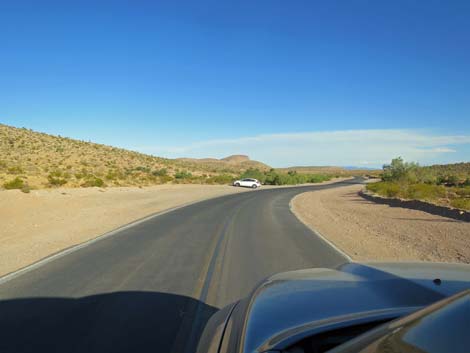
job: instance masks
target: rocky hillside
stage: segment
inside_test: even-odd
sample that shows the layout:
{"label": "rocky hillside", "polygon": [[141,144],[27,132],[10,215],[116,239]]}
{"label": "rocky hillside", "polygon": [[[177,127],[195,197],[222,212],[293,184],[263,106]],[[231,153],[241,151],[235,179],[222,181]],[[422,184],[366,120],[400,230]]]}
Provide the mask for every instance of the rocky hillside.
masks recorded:
{"label": "rocky hillside", "polygon": [[239,162],[210,159],[197,160],[189,159],[172,160],[144,154],[119,148],[36,132],[28,129],[12,127],[0,124],[0,187],[8,189],[19,188],[26,191],[30,188],[39,188],[61,186],[71,187],[106,186],[136,186],[149,185],[172,182],[211,183],[222,183],[239,174],[250,167],[265,168],[270,168],[260,162],[251,161],[247,158]]}

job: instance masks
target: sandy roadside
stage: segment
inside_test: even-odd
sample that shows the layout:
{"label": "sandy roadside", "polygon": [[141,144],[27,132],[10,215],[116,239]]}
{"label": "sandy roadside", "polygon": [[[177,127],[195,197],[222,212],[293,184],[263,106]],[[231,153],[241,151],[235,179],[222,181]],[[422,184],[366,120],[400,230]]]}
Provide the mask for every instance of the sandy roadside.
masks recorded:
{"label": "sandy roadside", "polygon": [[433,215],[420,211],[401,208],[393,208],[386,205],[380,205],[364,199],[357,194],[363,186],[357,185],[345,187],[304,193],[295,197],[292,202],[292,208],[295,214],[308,226],[318,231],[329,240],[354,259],[360,261],[369,260],[392,261],[434,261],[470,263],[470,223]]}
{"label": "sandy roadside", "polygon": [[[66,248],[82,243],[131,222],[149,215],[189,203],[224,195],[242,192],[251,192],[246,188],[237,188],[225,185],[201,185],[182,184],[178,185],[162,185],[142,188],[128,187],[100,189],[96,188],[74,189],[66,188],[35,190],[28,194],[16,190],[0,191],[0,276],[19,269]],[[277,188],[279,186],[263,186],[262,189]],[[328,184],[345,178],[332,180]]]}

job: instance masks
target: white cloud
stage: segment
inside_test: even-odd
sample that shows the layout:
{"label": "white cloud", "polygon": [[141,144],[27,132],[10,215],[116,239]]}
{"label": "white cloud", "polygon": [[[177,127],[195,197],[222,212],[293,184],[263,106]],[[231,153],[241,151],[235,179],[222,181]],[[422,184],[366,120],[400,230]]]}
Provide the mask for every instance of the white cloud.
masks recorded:
{"label": "white cloud", "polygon": [[219,158],[232,154],[246,154],[253,158],[275,166],[302,165],[358,165],[379,166],[390,161],[394,157],[401,156],[407,160],[417,161],[425,164],[439,161],[445,155],[458,152],[456,146],[470,145],[470,135],[438,135],[423,131],[411,130],[389,129],[391,130],[350,130],[294,133],[268,134],[230,139],[216,139],[180,146],[158,147],[154,146],[135,148],[140,151],[173,158],[178,157],[192,157],[196,158],[213,157]]}

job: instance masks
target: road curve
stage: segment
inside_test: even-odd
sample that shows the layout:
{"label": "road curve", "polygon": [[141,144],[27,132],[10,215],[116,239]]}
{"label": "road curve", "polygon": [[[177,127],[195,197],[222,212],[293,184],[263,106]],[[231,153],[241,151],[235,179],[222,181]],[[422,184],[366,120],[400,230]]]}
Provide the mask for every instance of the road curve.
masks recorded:
{"label": "road curve", "polygon": [[204,323],[217,309],[247,295],[257,282],[274,273],[310,267],[331,267],[346,262],[346,258],[313,233],[294,216],[289,208],[289,202],[296,195],[302,192],[342,186],[361,181],[356,179],[336,184],[259,190],[220,197],[204,201],[152,218],[36,268],[0,285],[0,352],[148,352],[193,352]]}

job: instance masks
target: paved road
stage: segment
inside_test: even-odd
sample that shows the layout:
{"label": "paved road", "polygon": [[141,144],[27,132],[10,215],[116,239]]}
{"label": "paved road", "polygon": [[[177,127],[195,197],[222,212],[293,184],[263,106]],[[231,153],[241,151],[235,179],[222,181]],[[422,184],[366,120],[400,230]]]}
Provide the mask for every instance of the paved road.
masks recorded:
{"label": "paved road", "polygon": [[298,221],[289,208],[289,201],[298,193],[344,185],[344,183],[328,185],[259,190],[216,198],[179,209],[138,224],[46,264],[0,285],[0,352],[181,352],[192,353],[205,321],[218,309],[248,294],[257,282],[274,273],[310,267],[330,267],[345,262],[345,258]]}

